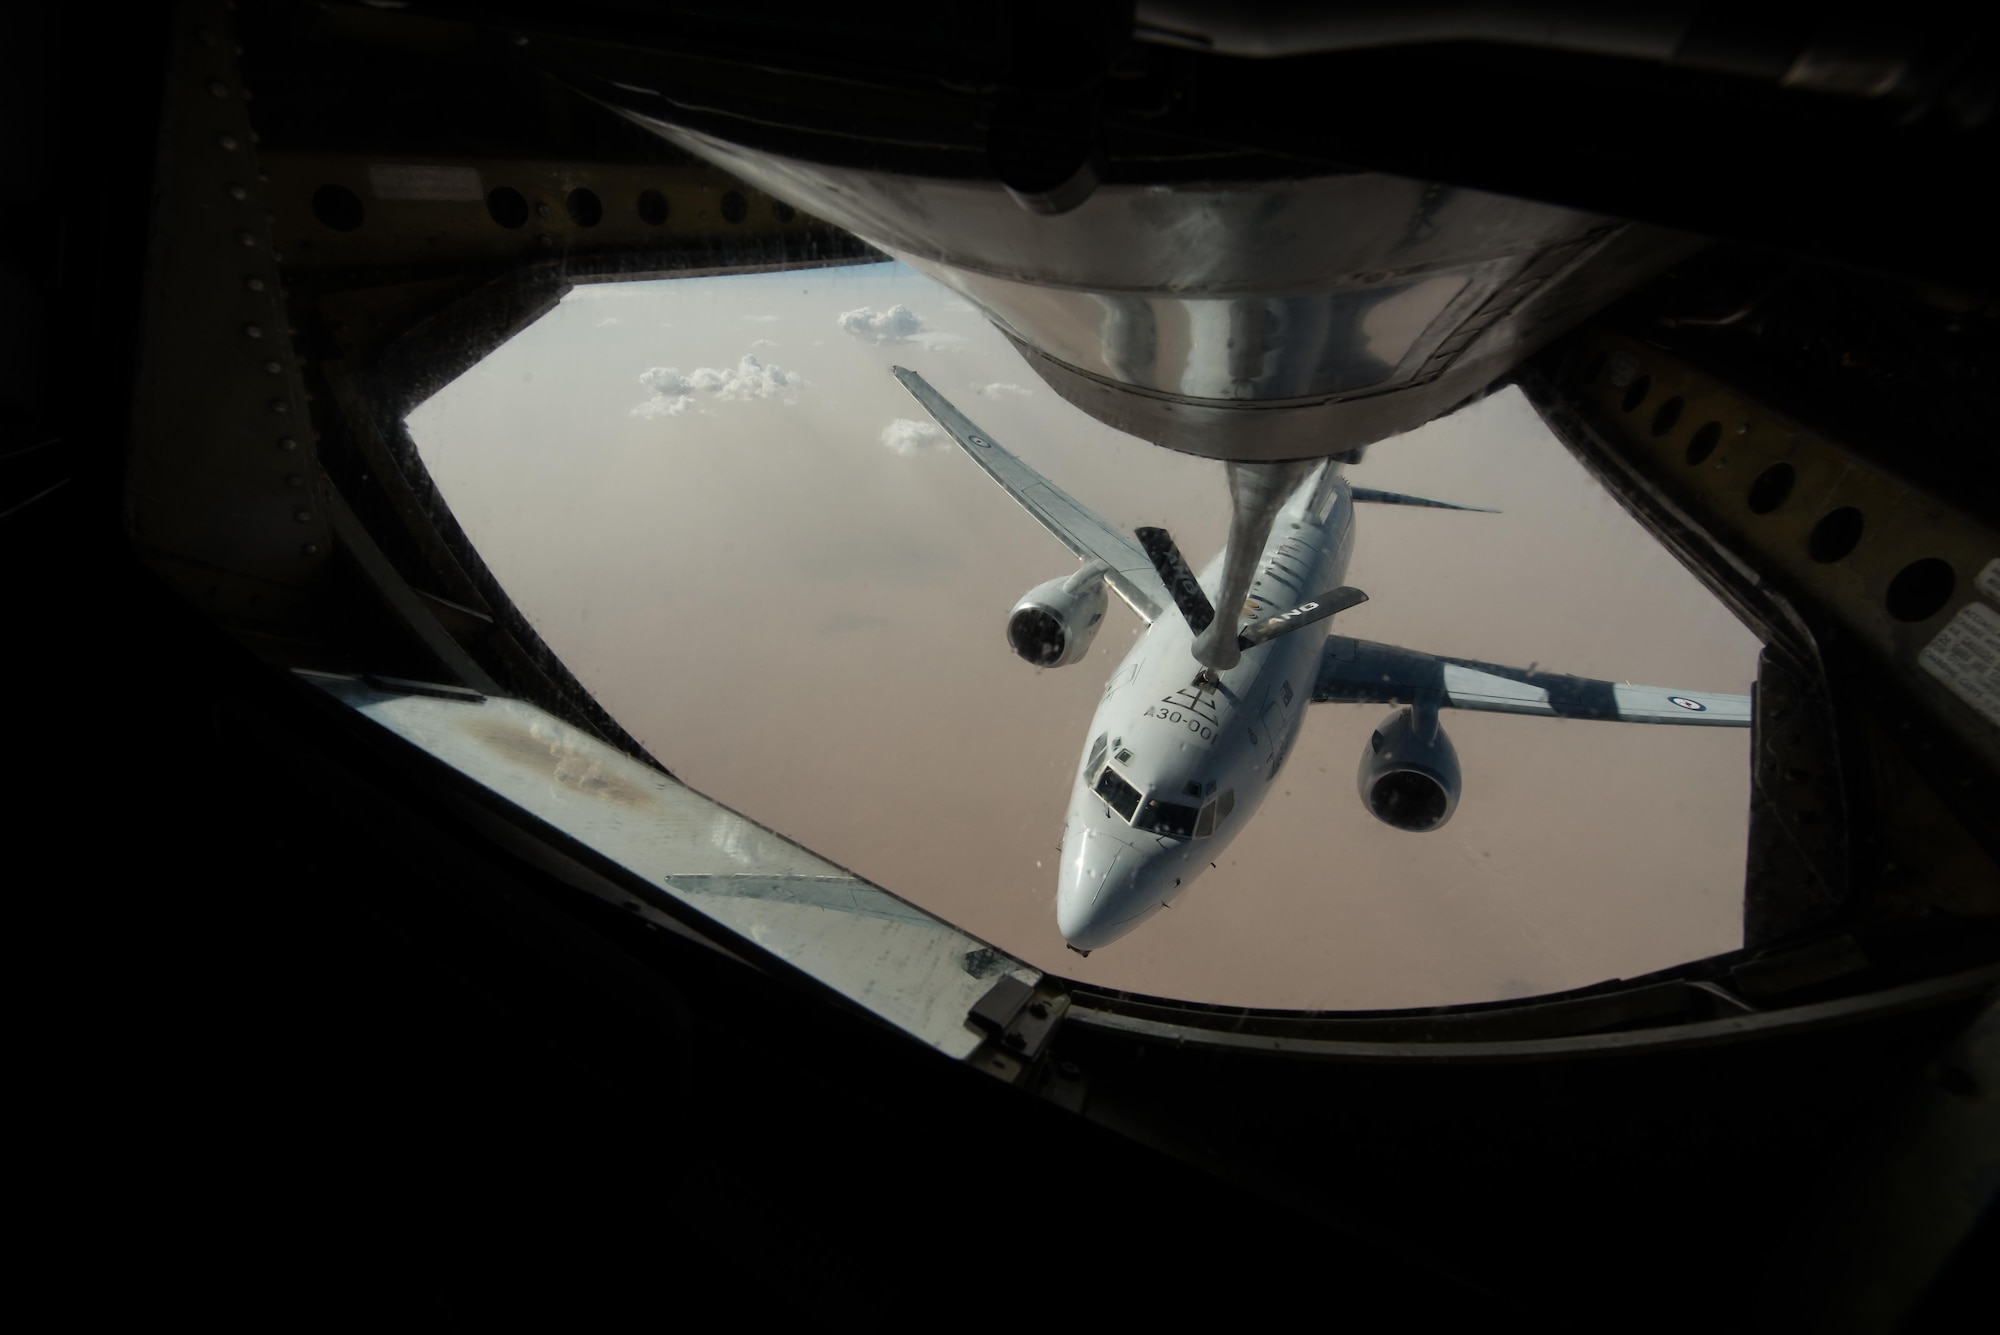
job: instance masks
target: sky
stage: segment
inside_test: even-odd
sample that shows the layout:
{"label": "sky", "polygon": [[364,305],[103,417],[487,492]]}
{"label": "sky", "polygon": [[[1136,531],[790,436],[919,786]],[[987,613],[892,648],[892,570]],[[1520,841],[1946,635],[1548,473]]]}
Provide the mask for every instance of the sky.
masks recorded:
{"label": "sky", "polygon": [[[1039,671],[1010,654],[1003,626],[1018,596],[1078,562],[942,435],[889,372],[913,367],[995,438],[1115,524],[1167,526],[1198,568],[1222,543],[1229,513],[1223,467],[1114,432],[1059,399],[968,303],[901,264],[585,287],[411,414],[410,429],[444,497],[504,588],[586,687],[652,753],[688,784],[1036,965],[1103,986],[1228,1004],[1339,1009],[1427,1006],[1532,995],[1645,972],[1740,946],[1749,732],[1446,712],[1464,774],[1460,807],[1443,830],[1415,836],[1380,824],[1360,805],[1354,771],[1384,706],[1316,705],[1272,796],[1223,857],[1172,909],[1086,959],[1066,950],[1055,924],[1056,850],[1071,782],[1104,681],[1143,626],[1120,600],[1082,663]],[[1698,691],[1749,692],[1758,642],[1580,468],[1514,390],[1374,447],[1350,475],[1358,484],[1501,508],[1501,515],[1362,506],[1349,578],[1371,601],[1337,618],[1340,633],[1451,655]]]}

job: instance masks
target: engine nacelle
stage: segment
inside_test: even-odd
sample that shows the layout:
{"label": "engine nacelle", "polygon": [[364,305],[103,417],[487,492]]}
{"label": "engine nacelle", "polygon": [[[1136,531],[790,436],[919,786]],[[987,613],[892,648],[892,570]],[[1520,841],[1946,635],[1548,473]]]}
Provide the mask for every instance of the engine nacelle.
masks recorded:
{"label": "engine nacelle", "polygon": [[1083,659],[1103,622],[1107,601],[1106,587],[1100,569],[1087,566],[1076,575],[1040,584],[1024,595],[1009,614],[1006,639],[1017,656],[1038,667],[1059,667]]}
{"label": "engine nacelle", "polygon": [[1441,725],[1433,721],[1428,729],[1420,728],[1410,707],[1391,714],[1375,729],[1362,756],[1357,779],[1362,801],[1376,818],[1398,829],[1425,833],[1442,827],[1455,811],[1461,788],[1461,773],[1455,750]]}

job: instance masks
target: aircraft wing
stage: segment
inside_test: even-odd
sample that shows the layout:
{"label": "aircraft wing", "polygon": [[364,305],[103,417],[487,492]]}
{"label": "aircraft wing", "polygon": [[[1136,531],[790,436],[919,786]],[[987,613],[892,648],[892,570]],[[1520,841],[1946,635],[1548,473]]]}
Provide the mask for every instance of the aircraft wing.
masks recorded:
{"label": "aircraft wing", "polygon": [[1101,561],[1107,568],[1105,580],[1149,624],[1172,604],[1148,556],[1132,537],[1127,536],[1006,450],[974,424],[917,373],[896,366],[893,373],[948,434],[1015,499],[1080,559]]}
{"label": "aircraft wing", "polygon": [[1385,644],[1339,636],[1329,636],[1313,692],[1314,701],[1341,702],[1413,703],[1426,694],[1442,707],[1557,717],[1667,724],[1746,727],[1751,723],[1751,697],[1609,682],[1437,656]]}

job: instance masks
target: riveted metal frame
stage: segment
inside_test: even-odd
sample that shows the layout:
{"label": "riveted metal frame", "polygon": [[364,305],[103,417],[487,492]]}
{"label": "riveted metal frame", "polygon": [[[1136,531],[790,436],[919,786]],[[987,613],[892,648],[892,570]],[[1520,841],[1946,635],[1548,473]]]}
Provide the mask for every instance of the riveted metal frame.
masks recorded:
{"label": "riveted metal frame", "polygon": [[[1981,806],[2000,807],[2000,790],[1983,785],[2000,762],[2000,725],[1982,716],[1919,664],[1922,651],[1958,611],[1981,597],[1975,576],[2000,554],[2000,531],[1866,462],[1826,433],[1789,416],[1670,351],[1615,332],[1598,330],[1577,341],[1570,365],[1577,405],[1617,434],[1628,464],[1683,509],[1700,513],[1713,536],[1754,561],[1760,581],[1779,585],[1892,669],[1938,727],[1958,736],[1986,765],[1946,780]],[[1892,614],[1890,588],[1916,561],[1946,561],[1956,574],[1950,594],[1917,619]],[[1852,550],[1826,561],[1812,555],[1812,533],[1827,515],[1844,508],[1858,512],[1863,528]],[[1786,490],[1766,512],[1758,512],[1760,483]],[[1713,427],[1714,444],[1703,454],[1697,441]]]}
{"label": "riveted metal frame", "polygon": [[[269,190],[274,210],[285,221],[282,239],[293,271],[375,266],[462,266],[559,253],[578,261],[592,253],[618,254],[627,278],[642,275],[629,258],[660,255],[659,277],[685,269],[688,252],[731,249],[746,232],[767,244],[803,246],[824,225],[704,164],[611,163],[400,155],[278,152],[268,156]],[[454,175],[474,185],[468,197],[410,198],[411,187],[394,188],[389,174],[398,171]],[[314,209],[314,195],[330,185],[348,191],[362,204],[362,224],[344,231],[327,225]],[[496,219],[487,197],[501,189],[516,192],[526,207],[526,219],[512,228]],[[572,212],[568,201],[579,191],[588,191],[602,213],[589,223]],[[641,212],[640,197],[651,190],[667,210],[661,222],[648,222]]]}
{"label": "riveted metal frame", "polygon": [[269,649],[309,635],[309,601],[331,550],[324,481],[315,466],[309,403],[281,297],[281,270],[269,200],[225,5],[212,0],[184,4],[175,24],[162,116],[139,380],[136,390],[126,498],[127,529],[148,561],[174,586],[248,639]]}
{"label": "riveted metal frame", "polygon": [[[1754,734],[1752,847],[1746,903],[1746,937],[1757,945],[1820,922],[1878,923],[1931,916],[1979,921],[2000,912],[2000,732],[1923,665],[1922,653],[1959,611],[1982,596],[1974,578],[2000,548],[2000,536],[1983,519],[1896,477],[1823,426],[1805,422],[1674,348],[1605,323],[1583,331],[1526,377],[1524,385],[1566,442],[1621,500],[1765,639]],[[1890,589],[1914,563],[1943,560],[1957,573],[1950,594],[1913,621],[1893,614]],[[1846,508],[1861,514],[1861,535],[1848,552],[1813,554],[1813,532],[1829,514]]]}
{"label": "riveted metal frame", "polygon": [[[176,16],[159,151],[141,364],[126,488],[126,529],[154,570],[265,657],[284,666],[379,670],[534,696],[577,725],[640,755],[643,750],[588,696],[491,577],[430,480],[402,419],[411,408],[554,306],[575,282],[752,272],[872,260],[869,249],[711,168],[694,163],[555,161],[445,153],[295,151],[260,140],[230,0],[188,0]],[[521,195],[526,217],[510,227],[484,196],[505,186]],[[639,209],[644,191],[657,192],[666,217]],[[346,215],[320,202],[326,190],[345,193]],[[569,208],[576,191],[589,191],[597,210]]]}

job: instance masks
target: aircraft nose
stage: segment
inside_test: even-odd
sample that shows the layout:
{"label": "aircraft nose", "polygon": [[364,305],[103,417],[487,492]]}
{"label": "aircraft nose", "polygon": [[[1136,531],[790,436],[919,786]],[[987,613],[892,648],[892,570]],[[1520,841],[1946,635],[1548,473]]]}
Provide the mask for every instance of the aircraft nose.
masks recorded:
{"label": "aircraft nose", "polygon": [[1057,913],[1059,930],[1072,946],[1087,951],[1109,943],[1131,931],[1162,906],[1158,887],[1161,869],[1150,865],[1155,861],[1122,841],[1097,831],[1083,831],[1075,851],[1065,859],[1058,884]]}

